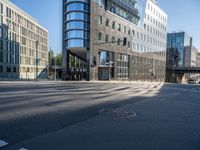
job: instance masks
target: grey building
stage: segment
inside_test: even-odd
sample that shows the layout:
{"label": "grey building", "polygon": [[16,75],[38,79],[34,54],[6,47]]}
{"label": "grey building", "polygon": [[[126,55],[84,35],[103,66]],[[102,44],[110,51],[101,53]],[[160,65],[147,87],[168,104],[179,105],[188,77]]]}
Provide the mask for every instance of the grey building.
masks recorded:
{"label": "grey building", "polygon": [[19,8],[10,1],[6,0],[0,0],[0,79],[34,79],[42,77],[42,78],[46,78],[48,74],[46,68],[48,64],[48,31],[43,27],[33,18],[28,14]]}
{"label": "grey building", "polygon": [[63,63],[62,61],[63,69],[63,80],[79,80],[83,79],[90,80],[138,80],[149,81],[151,80],[164,81],[165,76],[166,54],[167,28],[167,14],[160,9],[156,0],[78,0],[63,0]]}

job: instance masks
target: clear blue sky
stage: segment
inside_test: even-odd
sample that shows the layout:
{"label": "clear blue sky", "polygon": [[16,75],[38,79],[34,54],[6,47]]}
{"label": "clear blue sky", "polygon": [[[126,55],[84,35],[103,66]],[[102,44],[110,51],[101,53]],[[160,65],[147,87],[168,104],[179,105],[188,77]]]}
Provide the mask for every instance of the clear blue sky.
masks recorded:
{"label": "clear blue sky", "polygon": [[57,53],[62,51],[62,0],[10,0],[14,3],[19,7],[26,11],[28,13],[34,18],[39,21],[40,24],[46,28],[49,32],[49,47],[53,49]]}
{"label": "clear blue sky", "polygon": [[179,31],[186,31],[189,36],[193,37],[194,45],[195,46],[200,50],[200,16],[199,18],[200,10],[200,0],[156,0],[158,1],[158,5],[168,14],[168,32]]}
{"label": "clear blue sky", "polygon": [[[177,31],[185,31],[189,34],[188,35],[193,37],[194,41],[194,45],[200,50],[200,16],[199,18],[200,10],[199,8],[200,4],[200,0],[156,0],[158,1],[158,5],[168,14],[168,32]],[[10,0],[13,2],[18,6],[23,9],[40,22],[44,27],[48,29],[49,33],[49,45],[53,50],[57,52],[61,52],[62,48],[62,0]]]}

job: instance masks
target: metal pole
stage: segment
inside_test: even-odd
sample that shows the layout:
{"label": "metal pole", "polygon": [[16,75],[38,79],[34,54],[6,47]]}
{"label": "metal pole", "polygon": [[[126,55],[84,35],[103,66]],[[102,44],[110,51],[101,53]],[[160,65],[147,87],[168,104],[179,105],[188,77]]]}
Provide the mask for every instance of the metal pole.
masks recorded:
{"label": "metal pole", "polygon": [[56,56],[55,59],[54,68],[55,66],[54,70],[55,76],[55,82],[56,80]]}
{"label": "metal pole", "polygon": [[111,72],[110,74],[110,68],[111,63],[109,59],[109,65],[108,69],[109,69],[108,71],[109,75],[108,74],[109,81],[109,85],[110,83],[110,76]]}
{"label": "metal pole", "polygon": [[36,74],[35,79],[37,80],[38,79],[37,75],[38,77],[38,53],[39,45],[39,41],[36,41],[36,63],[35,61],[36,65],[36,69],[35,74]]}

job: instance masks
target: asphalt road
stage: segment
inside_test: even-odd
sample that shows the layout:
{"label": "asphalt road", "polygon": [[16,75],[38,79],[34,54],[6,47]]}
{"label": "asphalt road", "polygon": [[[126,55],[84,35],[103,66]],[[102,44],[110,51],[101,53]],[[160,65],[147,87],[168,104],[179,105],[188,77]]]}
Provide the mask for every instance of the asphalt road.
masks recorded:
{"label": "asphalt road", "polygon": [[[196,85],[163,84],[157,83],[139,83],[123,84],[117,83],[113,84],[99,83],[73,82],[0,82],[0,149],[10,150],[19,149],[23,147],[30,150],[71,149],[98,149],[103,150],[122,149],[141,150],[145,149],[150,150],[200,150],[200,86]],[[101,114],[102,110],[114,112],[135,112],[137,116],[133,118],[121,117],[113,117],[112,113],[105,113]],[[6,141],[7,145],[1,147],[1,141]]]}

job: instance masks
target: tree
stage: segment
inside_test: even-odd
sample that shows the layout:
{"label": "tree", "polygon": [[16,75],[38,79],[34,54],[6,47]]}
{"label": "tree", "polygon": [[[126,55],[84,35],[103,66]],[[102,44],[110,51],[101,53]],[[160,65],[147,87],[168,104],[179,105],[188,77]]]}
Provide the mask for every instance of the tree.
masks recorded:
{"label": "tree", "polygon": [[50,49],[49,54],[49,66],[55,65],[54,64],[54,53],[52,49]]}
{"label": "tree", "polygon": [[62,64],[62,53],[58,53],[56,57],[56,65],[57,65],[61,66]]}

